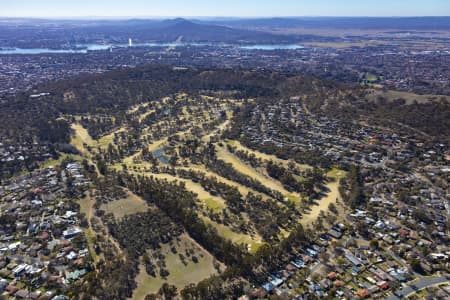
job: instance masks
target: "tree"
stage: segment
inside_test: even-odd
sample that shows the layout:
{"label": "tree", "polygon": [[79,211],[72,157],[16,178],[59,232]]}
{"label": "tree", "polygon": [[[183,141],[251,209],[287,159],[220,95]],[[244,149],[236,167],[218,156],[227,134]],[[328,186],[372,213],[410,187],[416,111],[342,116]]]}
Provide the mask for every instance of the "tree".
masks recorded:
{"label": "tree", "polygon": [[105,175],[107,171],[107,167],[106,163],[103,159],[99,159],[97,162],[97,167],[100,173],[100,174]]}
{"label": "tree", "polygon": [[177,288],[173,285],[167,284],[169,283],[164,283],[161,287],[158,293],[160,295],[166,300],[170,300],[175,298],[177,295]]}
{"label": "tree", "polygon": [[328,263],[328,262],[330,258],[330,254],[329,256],[328,252],[324,251],[326,252],[322,252],[320,255],[320,259],[324,264]]}
{"label": "tree", "polygon": [[364,222],[360,221],[359,220],[356,224],[356,229],[357,231],[362,237],[367,238],[369,237],[369,234],[368,227]]}
{"label": "tree", "polygon": [[420,273],[424,273],[424,271],[421,265],[421,263],[419,259],[412,259],[410,263],[411,267],[415,272]]}
{"label": "tree", "polygon": [[379,247],[379,241],[376,239],[372,239],[370,242],[370,247],[373,249],[378,249]]}
{"label": "tree", "polygon": [[330,203],[328,207],[329,211],[330,211],[335,214],[338,214],[338,211],[336,205],[334,203]]}

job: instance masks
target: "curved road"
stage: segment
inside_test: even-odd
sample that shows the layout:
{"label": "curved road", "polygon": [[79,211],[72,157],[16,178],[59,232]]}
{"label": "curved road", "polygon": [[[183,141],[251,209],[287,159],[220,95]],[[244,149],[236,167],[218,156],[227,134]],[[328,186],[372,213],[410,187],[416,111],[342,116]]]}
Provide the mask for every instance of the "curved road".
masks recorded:
{"label": "curved road", "polygon": [[441,276],[443,277],[424,277],[420,279],[417,283],[408,285],[401,290],[396,290],[396,295],[394,294],[388,297],[387,300],[395,300],[405,298],[413,294],[418,291],[428,287],[448,282],[450,282],[445,276]]}

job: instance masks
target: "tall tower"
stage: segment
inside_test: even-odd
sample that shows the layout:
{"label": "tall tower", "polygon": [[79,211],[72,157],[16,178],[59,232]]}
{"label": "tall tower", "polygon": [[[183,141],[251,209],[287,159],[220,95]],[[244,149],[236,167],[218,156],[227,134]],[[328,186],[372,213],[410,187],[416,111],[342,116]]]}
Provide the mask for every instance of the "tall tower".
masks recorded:
{"label": "tall tower", "polygon": [[129,39],[129,47],[132,47],[133,45],[132,39],[130,37]]}

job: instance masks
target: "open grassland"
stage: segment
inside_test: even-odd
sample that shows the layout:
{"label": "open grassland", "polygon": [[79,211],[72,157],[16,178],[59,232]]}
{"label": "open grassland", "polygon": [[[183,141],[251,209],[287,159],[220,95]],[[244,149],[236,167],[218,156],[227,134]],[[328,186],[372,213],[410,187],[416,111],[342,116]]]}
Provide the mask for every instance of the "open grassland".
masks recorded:
{"label": "open grassland", "polygon": [[42,168],[54,167],[60,165],[64,160],[69,159],[80,162],[81,160],[82,162],[83,157],[79,155],[67,154],[60,154],[59,158],[57,159],[52,159],[44,161],[40,166]]}
{"label": "open grassland", "polygon": [[168,139],[166,138],[159,140],[154,142],[148,146],[148,150],[151,152],[153,152],[164,146],[164,144],[166,144]]}
{"label": "open grassland", "polygon": [[[180,290],[187,285],[193,283],[197,283],[217,273],[217,271],[214,267],[214,259],[212,255],[205,250],[187,235],[183,234],[177,244],[177,253],[171,253],[169,245],[162,245],[162,254],[165,255],[166,267],[170,274],[165,280],[158,275],[156,278],[147,274],[143,265],[140,266],[140,270],[136,280],[138,287],[134,290],[132,300],[143,300],[147,294],[153,293],[157,293],[162,284],[166,282],[177,287]],[[179,256],[180,253],[184,255],[186,251],[191,249],[194,249],[194,254],[198,259],[198,263],[194,263],[191,258],[186,258],[187,265],[184,265]]]}
{"label": "open grassland", "polygon": [[253,237],[249,235],[232,231],[230,228],[222,224],[220,224],[204,216],[200,216],[206,223],[211,225],[217,229],[220,236],[233,242],[237,244],[242,244],[246,245],[249,252],[254,254],[264,243],[259,235]]}
{"label": "open grassland", "polygon": [[115,131],[109,134],[102,137],[96,141],[94,145],[104,149],[106,149],[110,143],[111,144],[113,142],[114,136],[115,134],[120,133],[126,131],[126,129],[122,127]]}
{"label": "open grassland", "polygon": [[91,218],[93,215],[93,211],[94,199],[88,194],[87,196],[82,199],[79,200],[78,203],[80,206],[80,213],[85,214],[86,218],[88,221],[88,228],[84,228],[83,230],[86,236],[88,247],[90,254],[95,262],[96,262],[100,259],[99,258],[95,251],[95,234],[91,226]]}
{"label": "open grassland", "polygon": [[407,102],[405,103],[410,105],[415,102],[420,103],[426,103],[436,101],[440,101],[443,99],[448,102],[450,102],[450,96],[440,95],[421,95],[413,93],[399,91],[387,90],[387,91],[380,89],[368,89],[369,94],[366,97],[367,100],[372,101],[376,101],[379,97],[383,97],[389,101],[393,101],[399,99],[403,99]]}
{"label": "open grassland", "polygon": [[374,82],[378,80],[378,76],[374,74],[367,72],[365,75],[365,79],[370,82]]}
{"label": "open grassland", "polygon": [[82,125],[75,123],[70,126],[74,130],[74,134],[71,139],[71,144],[81,153],[86,156],[89,156],[90,152],[86,149],[85,145],[90,146],[94,146],[95,142],[90,135],[86,129]]}
{"label": "open grassland", "polygon": [[124,216],[138,213],[147,211],[149,208],[146,202],[140,197],[128,191],[127,192],[127,197],[125,198],[106,203],[107,204],[102,204],[101,209],[108,213],[112,213],[116,219],[121,220]]}
{"label": "open grassland", "polygon": [[84,145],[87,145],[88,147],[95,148],[99,147],[105,149],[113,142],[114,136],[117,133],[125,132],[126,128],[122,127],[109,134],[104,136],[97,140],[95,140],[91,137],[86,128],[84,128],[81,124],[75,123],[70,126],[74,131],[74,133],[71,140],[71,144],[75,146],[81,153],[86,154],[88,151]]}
{"label": "open grassland", "polygon": [[303,43],[303,45],[311,47],[320,48],[327,48],[342,49],[346,49],[354,47],[363,48],[373,46],[377,46],[386,44],[388,42],[382,41],[378,41],[372,40],[372,41],[350,42],[319,42]]}

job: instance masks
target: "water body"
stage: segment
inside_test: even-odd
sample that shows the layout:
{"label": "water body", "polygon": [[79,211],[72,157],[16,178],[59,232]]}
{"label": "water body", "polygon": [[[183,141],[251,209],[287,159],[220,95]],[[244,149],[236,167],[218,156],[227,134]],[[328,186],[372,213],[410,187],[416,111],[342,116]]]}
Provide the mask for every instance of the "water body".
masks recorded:
{"label": "water body", "polygon": [[239,48],[243,49],[252,50],[271,50],[269,51],[278,50],[291,50],[302,49],[305,47],[300,45],[295,44],[291,44],[289,45],[256,45],[240,46]]}
{"label": "water body", "polygon": [[[103,51],[108,50],[111,48],[124,48],[128,47],[128,44],[114,44],[110,45],[100,44],[85,44],[81,45],[76,45],[76,49],[58,49],[36,48],[25,49],[21,48],[16,48],[0,49],[0,54],[23,54],[27,55],[34,54],[86,54],[90,51]],[[189,43],[144,43],[142,44],[135,44],[131,47],[147,47],[151,48],[160,47],[172,47],[195,46],[211,46],[234,47],[247,50],[264,50],[268,51],[281,50],[295,50],[304,48],[303,46],[296,44],[290,44],[286,45],[280,44],[268,45],[270,44],[250,45],[244,45],[240,46],[228,44],[221,44]]]}
{"label": "water body", "polygon": [[164,148],[160,148],[158,149],[152,153],[154,157],[160,161],[161,163],[165,164],[165,165],[169,163],[169,162],[164,152]]}
{"label": "water body", "polygon": [[0,50],[0,54],[45,54],[53,54],[74,53],[83,53],[83,54],[87,53],[87,49],[64,49],[58,50],[54,49],[38,48],[32,48],[26,49],[18,48],[15,48],[11,49],[2,49]]}

